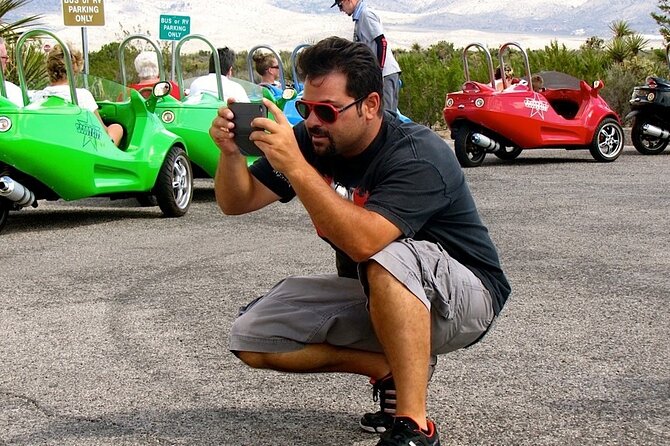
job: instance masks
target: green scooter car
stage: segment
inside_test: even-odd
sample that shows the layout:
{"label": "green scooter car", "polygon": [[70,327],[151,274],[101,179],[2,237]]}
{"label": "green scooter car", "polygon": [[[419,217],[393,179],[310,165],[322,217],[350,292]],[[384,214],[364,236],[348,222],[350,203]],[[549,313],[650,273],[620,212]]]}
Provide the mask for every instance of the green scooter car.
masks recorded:
{"label": "green scooter car", "polygon": [[[188,154],[198,177],[214,177],[218,163],[220,151],[209,136],[209,128],[219,108],[227,106],[224,98],[218,53],[213,44],[202,35],[192,34],[184,37],[177,42],[174,53],[176,82],[179,86],[181,101],[171,96],[166,96],[157,101],[155,112],[167,129],[183,138],[189,150]],[[181,50],[185,43],[192,40],[201,41],[211,50],[218,82],[216,95],[205,92],[201,94],[189,96],[186,89],[187,83],[184,79],[180,56]],[[271,100],[282,110],[287,101],[297,96],[295,90],[286,88],[281,98],[276,98],[265,88],[243,79],[231,78],[243,87],[252,103],[260,102],[264,97]],[[162,55],[158,45],[149,35],[135,34],[125,38],[119,46],[119,63],[123,85],[128,84],[125,66],[124,51],[129,42],[136,39],[142,40],[150,44],[157,54],[160,80],[166,80]],[[259,157],[247,156],[247,163],[251,164]]]}
{"label": "green scooter car", "polygon": [[[5,226],[10,212],[37,205],[39,200],[62,200],[71,201],[91,197],[105,197],[116,198],[135,197],[148,202],[154,198],[164,215],[168,217],[182,217],[189,209],[193,191],[193,174],[184,140],[166,129],[154,112],[157,102],[170,93],[169,82],[160,82],[154,86],[151,97],[146,101],[138,92],[107,80],[96,79],[92,76],[78,78],[92,92],[98,104],[100,114],[106,124],[119,123],[125,130],[118,148],[110,139],[94,113],[78,106],[74,72],[68,48],[57,36],[46,30],[35,29],[24,33],[16,43],[16,66],[25,106],[20,107],[9,101],[4,90],[4,79],[0,71],[0,209],[0,230]],[[25,79],[22,56],[25,43],[31,37],[48,35],[63,47],[72,102],[53,96],[31,101]]]}

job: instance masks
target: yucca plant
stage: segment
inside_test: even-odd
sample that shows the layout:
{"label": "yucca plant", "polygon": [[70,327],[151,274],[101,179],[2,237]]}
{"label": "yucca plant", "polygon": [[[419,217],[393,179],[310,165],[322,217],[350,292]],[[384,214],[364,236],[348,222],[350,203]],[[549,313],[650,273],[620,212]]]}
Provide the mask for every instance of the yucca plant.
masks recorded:
{"label": "yucca plant", "polygon": [[628,47],[629,50],[632,55],[635,56],[646,51],[650,41],[639,34],[635,33],[624,37],[624,41]]}
{"label": "yucca plant", "polygon": [[634,34],[634,32],[627,21],[623,20],[613,21],[609,26],[609,28],[612,32],[614,39],[621,38]]}
{"label": "yucca plant", "polygon": [[[16,41],[22,32],[33,26],[39,26],[42,15],[37,15],[27,16],[12,22],[5,20],[5,16],[30,3],[33,0],[0,0],[0,35],[5,41],[10,61],[14,60],[15,48],[14,48]],[[41,84],[46,76],[45,56],[39,39],[27,45],[24,52],[24,64],[26,79],[28,85]],[[18,82],[15,65],[9,62],[5,74],[6,79],[15,83]]]}
{"label": "yucca plant", "polygon": [[607,43],[606,48],[606,52],[611,60],[615,63],[619,64],[623,63],[623,61],[632,56],[629,45],[628,45],[623,37],[619,37],[613,39]]}

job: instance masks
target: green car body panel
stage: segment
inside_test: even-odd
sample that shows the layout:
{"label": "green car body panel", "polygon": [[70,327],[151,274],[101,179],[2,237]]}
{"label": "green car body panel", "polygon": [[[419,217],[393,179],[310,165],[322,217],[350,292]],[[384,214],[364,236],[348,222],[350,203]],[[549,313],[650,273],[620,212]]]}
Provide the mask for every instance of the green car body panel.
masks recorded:
{"label": "green car body panel", "polygon": [[[36,207],[39,199],[71,201],[91,197],[106,197],[115,198],[136,197],[142,206],[158,206],[166,217],[180,217],[186,214],[191,203],[193,187],[192,167],[187,154],[187,148],[182,138],[166,129],[154,111],[157,102],[169,92],[169,83],[157,83],[146,101],[138,92],[111,81],[87,75],[74,75],[69,48],[51,31],[37,29],[28,31],[19,38],[16,47],[16,65],[24,106],[18,106],[6,98],[6,89],[0,88],[0,199],[0,231],[5,226],[10,211],[17,211],[30,206]],[[70,101],[44,93],[40,89],[30,92],[23,72],[22,55],[23,45],[30,37],[48,35],[57,41],[63,49],[63,57],[66,67]],[[77,87],[83,87],[89,90],[95,99],[99,114],[106,125],[119,124],[125,130],[117,148],[94,112],[79,106]],[[0,81],[4,87],[4,80],[0,72]]]}
{"label": "green car body panel", "polygon": [[[189,83],[184,80],[180,57],[181,49],[188,41],[196,40],[208,46],[215,60],[215,70],[217,75],[221,76],[218,54],[214,45],[204,36],[196,34],[184,36],[176,45],[175,52],[175,61],[176,79],[181,89],[181,101],[169,95],[158,100],[155,111],[166,128],[182,138],[185,142],[191,162],[202,170],[208,177],[214,177],[216,172],[220,155],[220,151],[209,135],[209,130],[219,108],[227,106],[222,95],[204,92],[195,96],[186,96],[184,86]],[[131,41],[136,39],[144,41],[154,48],[157,56],[159,71],[159,78],[165,81],[167,76],[163,67],[163,58],[158,44],[150,36],[142,34],[128,35],[120,44],[118,50],[120,74],[123,83],[127,83],[127,75],[125,67],[124,49]],[[261,102],[262,98],[269,99],[282,109],[287,100],[283,98],[275,98],[267,88],[242,79],[230,78],[244,88],[251,102]],[[247,164],[251,166],[259,157],[247,156]],[[292,99],[296,94],[294,90],[288,89],[286,97]],[[270,118],[274,119],[270,113]]]}
{"label": "green car body panel", "polygon": [[153,187],[167,151],[175,144],[184,147],[183,140],[165,129],[155,115],[147,110],[143,98],[136,92],[131,92],[129,101],[123,103],[99,102],[101,116],[105,119],[120,123],[124,126],[125,133],[121,148],[115,146],[98,120],[95,114],[57,97],[50,97],[43,102],[33,103],[21,108],[0,97],[0,115],[11,120],[13,126],[7,131],[0,134],[0,161],[38,180],[54,192],[58,197],[68,201],[88,197],[128,192],[149,192]]}

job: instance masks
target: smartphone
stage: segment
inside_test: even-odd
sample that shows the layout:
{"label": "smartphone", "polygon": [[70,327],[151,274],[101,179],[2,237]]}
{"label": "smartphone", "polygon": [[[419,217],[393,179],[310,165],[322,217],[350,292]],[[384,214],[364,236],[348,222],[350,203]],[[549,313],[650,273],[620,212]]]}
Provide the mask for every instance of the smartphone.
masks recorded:
{"label": "smartphone", "polygon": [[251,126],[252,120],[257,117],[268,117],[268,112],[266,106],[261,103],[252,103],[234,102],[228,106],[234,114],[234,119],[235,127],[233,130],[235,136],[234,140],[242,154],[248,156],[264,156],[264,154],[249,138],[250,133],[262,129]]}

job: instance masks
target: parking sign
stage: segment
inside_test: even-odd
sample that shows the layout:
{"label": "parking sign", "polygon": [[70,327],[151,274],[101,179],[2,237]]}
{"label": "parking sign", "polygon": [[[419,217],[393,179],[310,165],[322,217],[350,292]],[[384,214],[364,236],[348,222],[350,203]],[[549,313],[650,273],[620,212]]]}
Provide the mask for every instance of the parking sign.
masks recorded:
{"label": "parking sign", "polygon": [[160,40],[172,40],[174,41],[179,40],[190,33],[190,16],[166,15],[160,15],[160,31],[159,36]]}
{"label": "parking sign", "polygon": [[64,26],[104,26],[105,22],[104,11],[104,0],[62,0],[62,6],[64,22]]}

